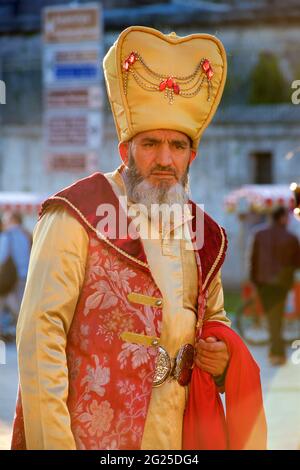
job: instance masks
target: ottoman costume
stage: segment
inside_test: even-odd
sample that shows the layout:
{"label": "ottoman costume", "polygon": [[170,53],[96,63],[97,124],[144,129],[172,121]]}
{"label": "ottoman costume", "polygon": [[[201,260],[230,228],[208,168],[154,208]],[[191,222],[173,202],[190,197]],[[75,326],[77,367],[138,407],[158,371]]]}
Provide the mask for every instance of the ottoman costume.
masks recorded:
{"label": "ottoman costume", "polygon": [[[126,194],[121,165],[115,172],[104,174],[96,173],[75,183],[47,199],[42,205],[39,221],[36,227],[27,283],[20,314],[17,335],[20,376],[20,388],[14,425],[12,449],[184,449],[265,448],[265,424],[258,367],[243,343],[232,330],[224,309],[220,270],[224,260],[227,244],[225,230],[190,201],[191,211],[184,216],[179,226],[155,239],[128,236],[120,237],[99,229],[103,216],[98,209],[103,204],[115,208],[117,230],[121,225],[121,219],[129,225],[130,221],[119,201]],[[147,27],[131,27],[123,31],[104,59],[105,80],[119,139],[124,143],[139,132],[155,129],[171,129],[183,132],[191,138],[193,148],[197,149],[201,135],[214,115],[223,91],[226,74],[226,57],[221,41],[203,33],[180,38],[174,33],[167,35]],[[211,375],[193,366],[193,346],[197,338],[211,335],[226,342],[230,355],[225,381],[227,416],[225,420],[217,386]],[[185,224],[196,235],[194,240],[177,239],[174,235]],[[197,215],[204,217],[204,242],[197,245],[197,236],[202,238],[195,223]],[[147,228],[152,222],[145,215],[141,223]]]}

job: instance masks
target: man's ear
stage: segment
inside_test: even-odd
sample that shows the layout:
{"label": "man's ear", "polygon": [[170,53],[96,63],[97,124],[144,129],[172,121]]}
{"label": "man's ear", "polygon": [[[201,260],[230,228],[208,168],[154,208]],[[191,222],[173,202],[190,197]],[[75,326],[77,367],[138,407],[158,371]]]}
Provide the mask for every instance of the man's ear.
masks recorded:
{"label": "man's ear", "polygon": [[120,156],[123,162],[126,166],[128,165],[129,155],[129,142],[120,142],[118,146]]}
{"label": "man's ear", "polygon": [[192,150],[191,149],[190,159],[189,163],[191,163],[195,158],[197,154],[196,151]]}

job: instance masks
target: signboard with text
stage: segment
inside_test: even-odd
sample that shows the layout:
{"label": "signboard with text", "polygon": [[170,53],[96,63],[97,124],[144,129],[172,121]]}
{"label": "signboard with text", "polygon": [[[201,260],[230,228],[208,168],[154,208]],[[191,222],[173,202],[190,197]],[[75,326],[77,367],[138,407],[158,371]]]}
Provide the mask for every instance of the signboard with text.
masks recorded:
{"label": "signboard with text", "polygon": [[66,7],[65,5],[61,6],[56,6],[52,8],[46,8],[44,16],[44,39],[45,43],[50,43],[54,44],[61,43],[75,43],[90,42],[99,43],[101,38],[100,30],[99,26],[100,22],[100,12],[98,4],[86,4],[79,6],[75,6]]}
{"label": "signboard with text", "polygon": [[77,83],[82,82],[82,83],[89,82],[94,83],[101,80],[100,48],[98,44],[93,46],[84,44],[71,44],[69,45],[58,45],[46,47],[44,55],[44,81],[47,86],[56,85],[73,82]]}
{"label": "signboard with text", "polygon": [[48,7],[44,9],[44,28],[43,71],[44,93],[44,143],[48,170],[55,171],[89,172],[97,170],[102,138],[102,106],[103,102],[101,81],[102,33],[101,7],[97,4],[85,4],[76,6],[62,6]]}

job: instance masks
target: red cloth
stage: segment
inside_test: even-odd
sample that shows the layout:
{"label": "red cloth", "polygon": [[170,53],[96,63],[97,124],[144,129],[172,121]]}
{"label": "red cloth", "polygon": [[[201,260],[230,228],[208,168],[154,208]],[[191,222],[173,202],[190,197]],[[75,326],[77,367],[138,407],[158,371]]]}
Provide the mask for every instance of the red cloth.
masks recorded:
{"label": "red cloth", "polygon": [[264,412],[259,368],[243,341],[232,329],[218,322],[213,321],[204,323],[201,337],[205,339],[209,336],[213,336],[226,343],[230,356],[225,382],[226,418],[218,390],[211,375],[203,371],[196,365],[193,370],[189,398],[184,418],[183,431],[183,449],[190,450],[233,450],[266,449],[267,431],[266,421]]}

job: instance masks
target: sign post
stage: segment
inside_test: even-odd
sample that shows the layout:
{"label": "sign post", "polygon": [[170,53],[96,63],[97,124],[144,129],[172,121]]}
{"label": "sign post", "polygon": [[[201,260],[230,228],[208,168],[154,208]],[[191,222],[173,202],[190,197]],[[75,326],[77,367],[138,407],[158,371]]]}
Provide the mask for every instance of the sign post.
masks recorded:
{"label": "sign post", "polygon": [[68,171],[84,173],[95,171],[98,167],[98,159],[100,155],[102,136],[102,109],[103,103],[101,66],[103,35],[101,8],[99,4],[89,4],[48,7],[44,9],[44,37],[43,60],[44,102],[44,144],[47,166],[49,171]]}

